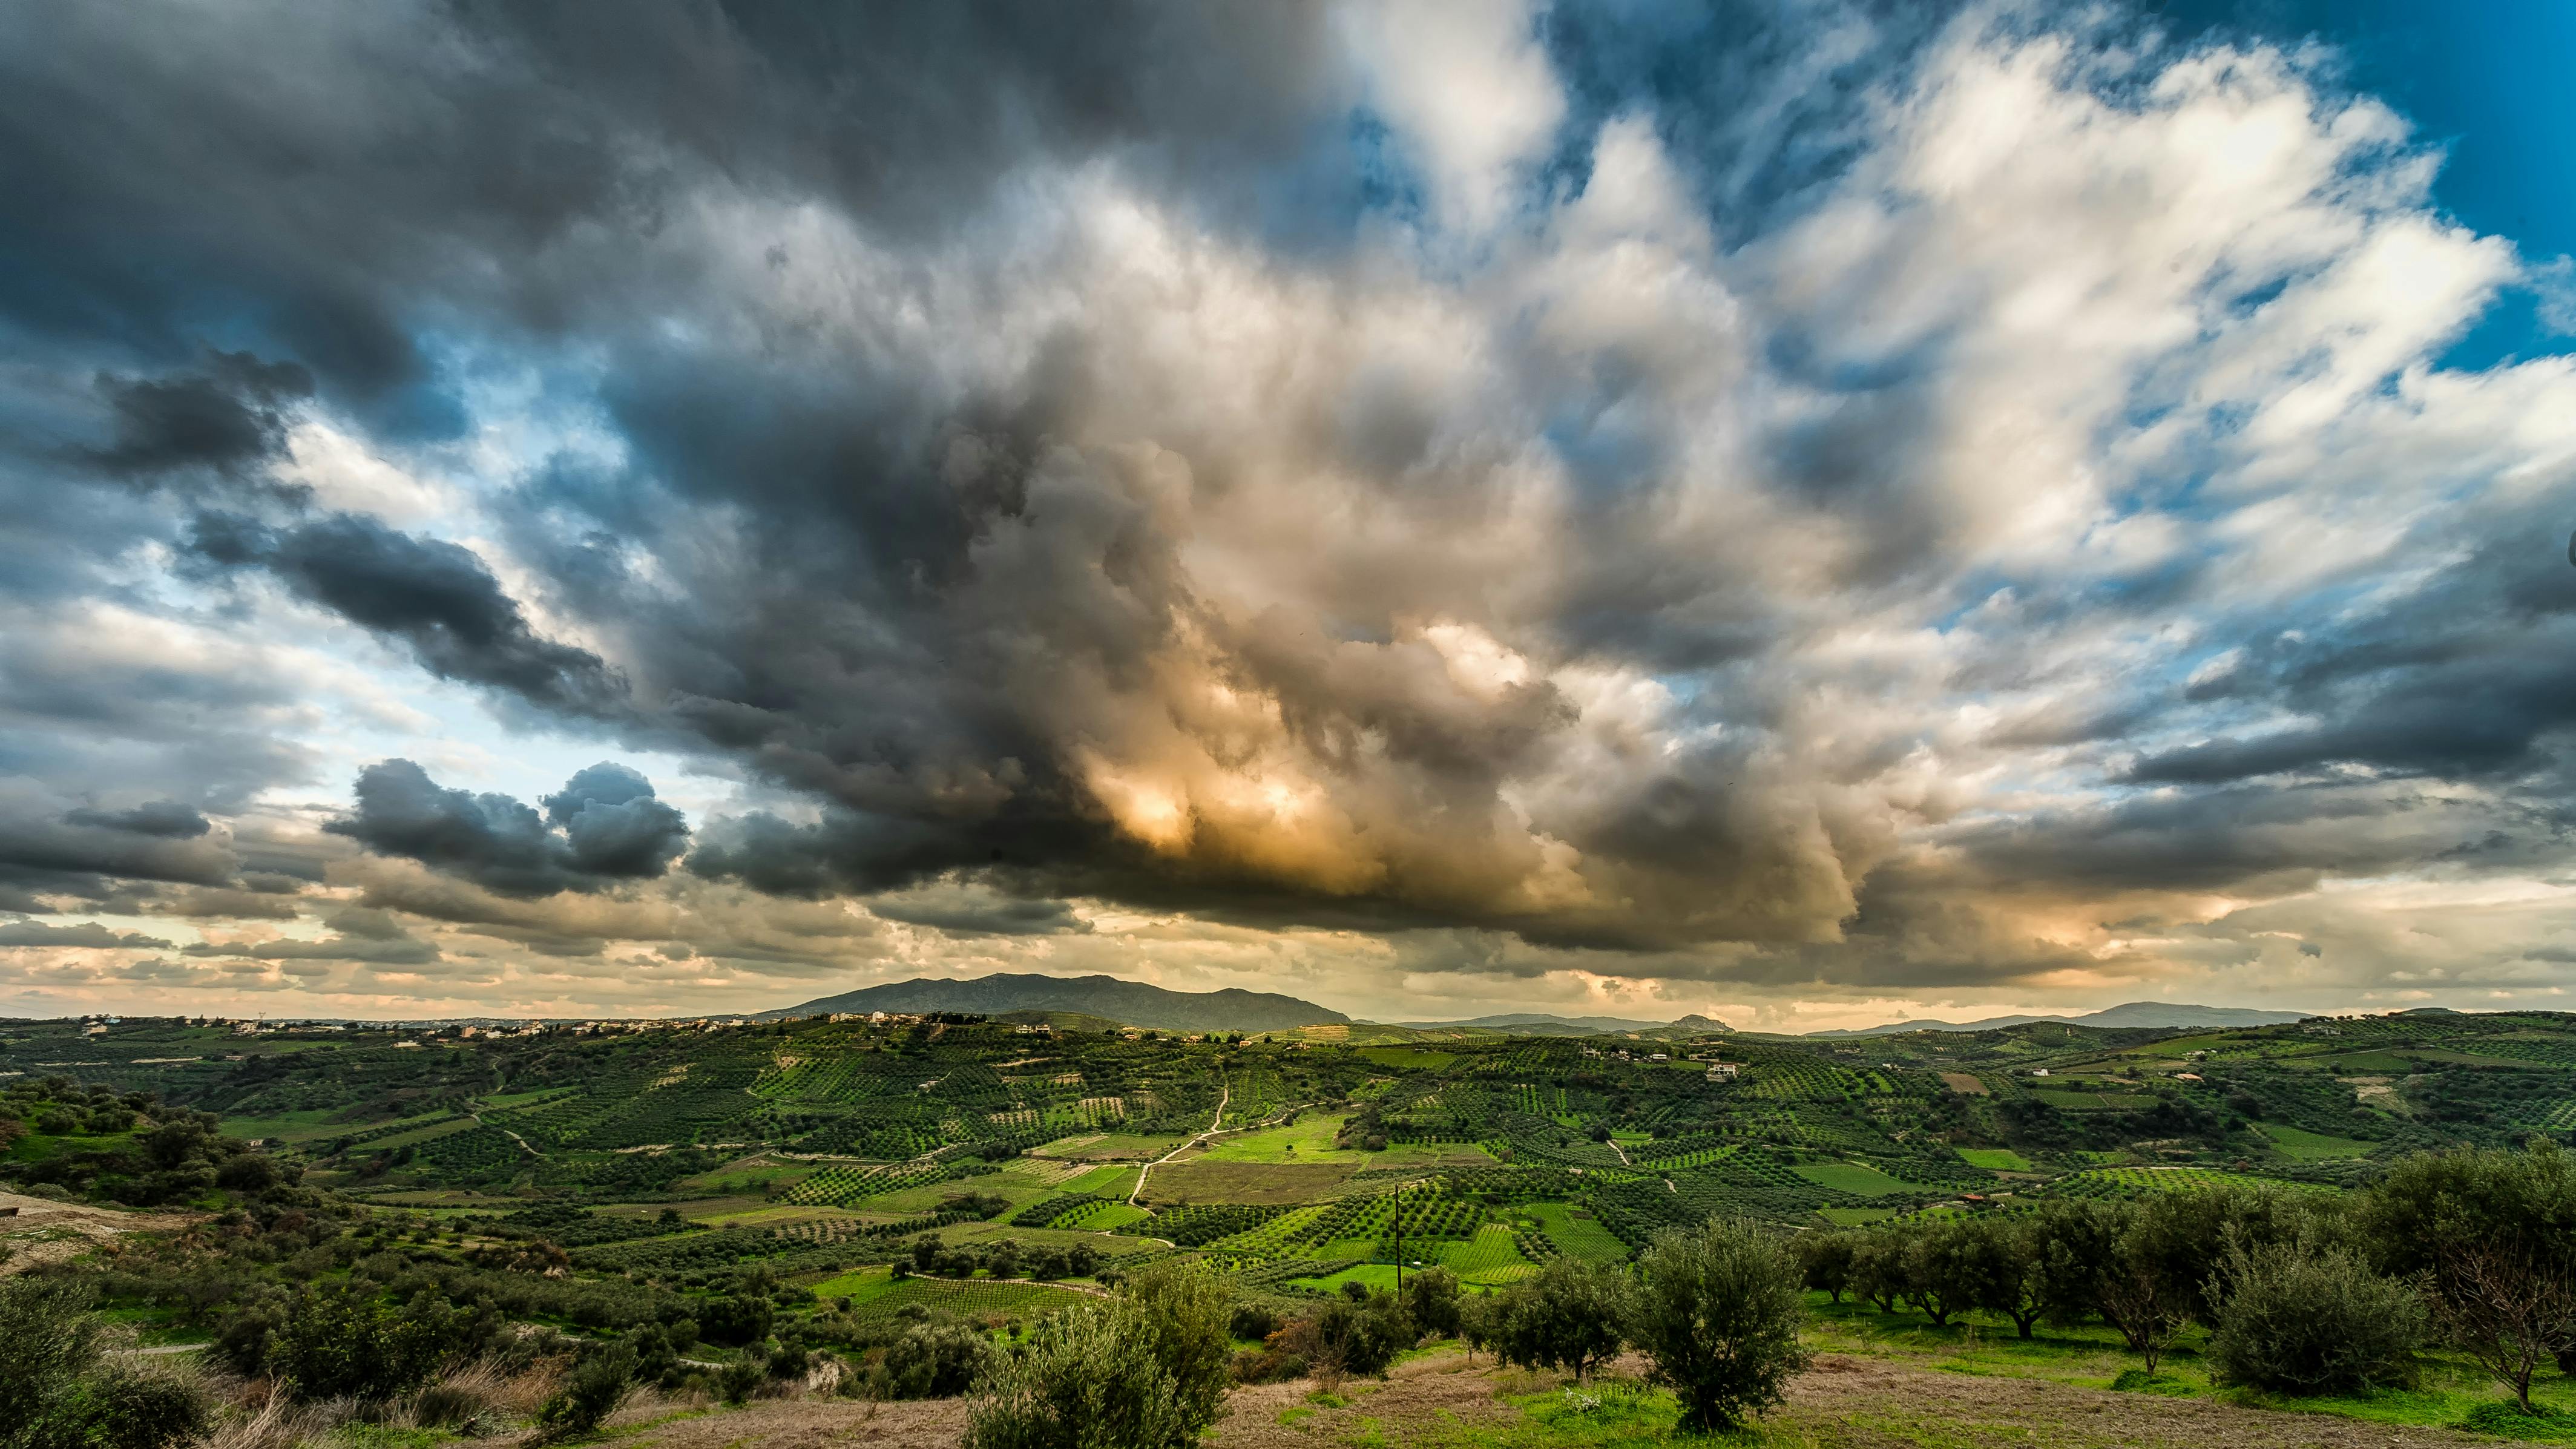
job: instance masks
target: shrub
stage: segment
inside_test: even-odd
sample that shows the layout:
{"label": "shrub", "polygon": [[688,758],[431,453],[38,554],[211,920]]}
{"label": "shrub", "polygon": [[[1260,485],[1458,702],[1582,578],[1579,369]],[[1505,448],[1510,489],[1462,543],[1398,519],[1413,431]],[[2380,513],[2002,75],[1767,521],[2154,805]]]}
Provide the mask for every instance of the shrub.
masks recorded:
{"label": "shrub", "polygon": [[1356,1302],[1334,1301],[1284,1330],[1274,1342],[1282,1351],[1299,1359],[1321,1379],[1346,1374],[1382,1376],[1396,1355],[1417,1341],[1413,1325],[1394,1298],[1384,1295]]}
{"label": "shrub", "polygon": [[308,1399],[348,1398],[376,1403],[415,1389],[431,1377],[453,1345],[457,1318],[444,1303],[426,1294],[399,1308],[390,1308],[365,1293],[344,1289],[324,1292],[307,1289],[267,1339],[266,1366],[288,1384],[297,1397]]}
{"label": "shrub", "polygon": [[2417,1297],[2400,1283],[2373,1273],[2349,1250],[2283,1243],[2248,1249],[2237,1244],[2222,1269],[2228,1278],[2226,1304],[2207,1349],[2215,1380],[2293,1394],[2337,1393],[2412,1382],[2413,1356],[2425,1335],[2425,1311]]}
{"label": "shrub", "polygon": [[1630,1285],[1627,1275],[1617,1267],[1563,1254],[1506,1289],[1497,1308],[1493,1344],[1503,1360],[1528,1368],[1561,1368],[1583,1379],[1592,1367],[1616,1355],[1624,1344]]}
{"label": "shrub", "polygon": [[765,1362],[762,1357],[746,1352],[726,1361],[717,1372],[714,1385],[718,1397],[727,1405],[740,1406],[766,1382]]}
{"label": "shrub", "polygon": [[887,1347],[880,1371],[884,1397],[910,1399],[954,1397],[968,1392],[991,1351],[991,1344],[983,1333],[958,1324],[917,1325]]}
{"label": "shrub", "polygon": [[1019,1353],[999,1362],[982,1382],[965,1440],[966,1449],[1191,1449],[1202,1426],[1187,1419],[1175,1380],[1146,1346],[1128,1333],[1124,1315],[1113,1306],[1075,1309],[1042,1322]]}
{"label": "shrub", "polygon": [[1193,1266],[1167,1264],[1145,1269],[1127,1281],[1117,1307],[1126,1327],[1172,1378],[1181,1416],[1195,1430],[1215,1421],[1230,1385],[1226,1290],[1213,1274]]}
{"label": "shrub", "polygon": [[1281,1327],[1279,1316],[1270,1306],[1260,1303],[1247,1301],[1235,1304],[1229,1313],[1228,1330],[1231,1339],[1264,1342]]}
{"label": "shrub", "polygon": [[198,1437],[211,1425],[209,1397],[193,1378],[168,1367],[104,1362],[97,1320],[89,1313],[85,1289],[61,1280],[19,1277],[0,1282],[0,1440],[11,1449],[158,1449]]}
{"label": "shrub", "polygon": [[551,1442],[593,1432],[625,1399],[636,1374],[637,1356],[632,1349],[620,1343],[585,1355],[535,1414],[541,1442]]}
{"label": "shrub", "polygon": [[728,1347],[737,1347],[752,1343],[766,1336],[774,1317],[774,1307],[766,1298],[749,1294],[738,1294],[728,1297],[712,1298],[698,1308],[698,1335],[708,1342]]}
{"label": "shrub", "polygon": [[1809,1361],[1796,1339],[1803,1313],[1803,1271],[1793,1255],[1772,1235],[1749,1222],[1713,1220],[1697,1230],[1673,1230],[1658,1236],[1640,1257],[1641,1282],[1634,1295],[1630,1334],[1653,1362],[1651,1380],[1672,1388],[1683,1402],[1683,1429],[1703,1433],[1737,1428],[1745,1415],[1779,1402],[1783,1383]]}
{"label": "shrub", "polygon": [[1214,1277],[1197,1267],[1166,1264],[1135,1274],[1117,1300],[1056,1315],[1043,1322],[1018,1353],[996,1361],[984,1377],[966,1441],[968,1449],[1191,1449],[1222,1407],[1229,1384],[1226,1294]]}

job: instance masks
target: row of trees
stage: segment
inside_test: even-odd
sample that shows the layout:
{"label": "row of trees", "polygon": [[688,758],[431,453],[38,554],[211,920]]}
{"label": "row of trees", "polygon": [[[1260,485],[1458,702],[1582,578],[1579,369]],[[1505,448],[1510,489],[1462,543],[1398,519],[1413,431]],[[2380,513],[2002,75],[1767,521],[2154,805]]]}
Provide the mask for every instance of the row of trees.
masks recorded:
{"label": "row of trees", "polygon": [[2469,1355],[2528,1407],[2532,1374],[2551,1360],[2576,1369],[2576,1160],[2543,1140],[2522,1153],[2475,1150],[2403,1158],[2366,1192],[2344,1195],[2247,1186],[2173,1192],[2131,1201],[2055,1200],[2029,1213],[1929,1220],[1851,1232],[1803,1235],[1795,1242],[1806,1286],[1892,1311],[1909,1306],[1940,1324],[1969,1309],[2001,1314],[2026,1338],[2036,1323],[2107,1322],[2153,1373],[2179,1334],[2194,1323],[2208,1330],[2211,1367],[2219,1379],[2290,1393],[2340,1392],[2412,1381],[2416,1352],[2435,1338]]}
{"label": "row of trees", "polygon": [[[1727,1429],[1780,1398],[1782,1385],[1807,1362],[1796,1335],[1805,1308],[1799,1265],[1777,1233],[1751,1223],[1714,1220],[1695,1229],[1668,1231],[1642,1252],[1635,1270],[1563,1256],[1500,1294],[1465,1298],[1454,1276],[1437,1269],[1410,1276],[1401,1295],[1358,1291],[1285,1324],[1257,1304],[1232,1304],[1218,1279],[1192,1267],[1165,1264],[1138,1274],[1116,1299],[1052,1316],[1016,1348],[988,1352],[971,1376],[975,1402],[968,1449],[1084,1449],[1100,1445],[1187,1449],[1216,1416],[1233,1381],[1280,1371],[1383,1373],[1396,1354],[1424,1338],[1457,1334],[1513,1363],[1587,1373],[1631,1344],[1647,1354],[1652,1379],[1673,1389],[1683,1404],[1685,1429]],[[942,1330],[924,1327],[918,1347],[887,1355],[908,1365],[931,1351]],[[1261,1336],[1266,1345],[1229,1363],[1229,1339]]]}

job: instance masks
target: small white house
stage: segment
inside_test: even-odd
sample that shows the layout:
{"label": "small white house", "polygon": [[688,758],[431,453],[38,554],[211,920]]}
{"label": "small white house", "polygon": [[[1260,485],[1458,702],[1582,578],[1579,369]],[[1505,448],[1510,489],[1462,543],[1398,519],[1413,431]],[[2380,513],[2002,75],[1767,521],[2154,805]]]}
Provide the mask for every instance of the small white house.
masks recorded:
{"label": "small white house", "polygon": [[1711,1082],[1731,1082],[1739,1079],[1742,1064],[1725,1062],[1712,1062],[1706,1069],[1705,1078]]}

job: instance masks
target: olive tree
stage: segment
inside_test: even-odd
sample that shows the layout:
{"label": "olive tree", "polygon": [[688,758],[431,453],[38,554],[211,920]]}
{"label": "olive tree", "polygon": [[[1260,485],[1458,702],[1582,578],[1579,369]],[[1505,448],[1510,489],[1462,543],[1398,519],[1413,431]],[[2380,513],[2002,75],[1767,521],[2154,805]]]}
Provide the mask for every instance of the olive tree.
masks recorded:
{"label": "olive tree", "polygon": [[2530,1383],[2539,1366],[2576,1351],[2576,1160],[2543,1138],[2521,1153],[2475,1150],[2413,1156],[2396,1163],[2363,1200],[2357,1219],[2383,1270],[2414,1280],[2440,1333],[2512,1392],[2519,1407],[2530,1409]]}
{"label": "olive tree", "polygon": [[1132,1276],[1117,1299],[1068,1311],[1044,1320],[1016,1353],[995,1359],[980,1380],[966,1440],[968,1449],[1191,1449],[1220,1411],[1230,1382],[1227,1296],[1219,1282],[1196,1265],[1159,1265]]}
{"label": "olive tree", "polygon": [[1620,1267],[1563,1254],[1504,1290],[1496,1307],[1492,1346],[1503,1361],[1530,1368],[1554,1368],[1572,1371],[1579,1380],[1623,1348],[1632,1281]]}
{"label": "olive tree", "polygon": [[1747,1221],[1714,1219],[1696,1229],[1669,1231],[1657,1237],[1641,1255],[1629,1333],[1652,1362],[1651,1379],[1673,1389],[1683,1404],[1682,1428],[1692,1433],[1735,1429],[1745,1417],[1780,1401],[1785,1381],[1809,1362],[1796,1337],[1804,1315],[1803,1274],[1796,1258],[1775,1235]]}

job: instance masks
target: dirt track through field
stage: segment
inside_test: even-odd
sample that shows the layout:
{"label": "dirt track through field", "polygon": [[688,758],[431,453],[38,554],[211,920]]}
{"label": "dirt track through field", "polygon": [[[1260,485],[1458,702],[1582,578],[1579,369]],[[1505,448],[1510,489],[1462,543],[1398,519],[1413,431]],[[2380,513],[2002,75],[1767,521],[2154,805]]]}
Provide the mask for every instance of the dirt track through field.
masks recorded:
{"label": "dirt track through field", "polygon": [[[2092,1390],[2040,1380],[1947,1373],[1869,1358],[1824,1355],[1791,1386],[1788,1404],[1763,1421],[1771,1444],[1816,1449],[1964,1449],[2014,1445],[2035,1449],[2429,1449],[2433,1446],[2493,1446],[2499,1441],[2450,1431],[2248,1409],[2211,1401]],[[1378,1434],[1392,1447],[1520,1422],[1523,1415],[1501,1395],[1548,1391],[1558,1379],[1503,1370],[1450,1352],[1405,1363],[1384,1383],[1356,1379],[1343,1387],[1346,1408],[1316,1405],[1309,1380],[1236,1390],[1211,1438],[1218,1449],[1325,1449]],[[955,1400],[876,1405],[819,1399],[759,1402],[739,1411],[688,1412],[665,1406],[630,1409],[614,1423],[644,1426],[619,1437],[637,1449],[811,1449],[856,1443],[883,1449],[955,1449],[966,1427],[965,1405]],[[1644,1366],[1631,1357],[1618,1367],[1625,1374]]]}

